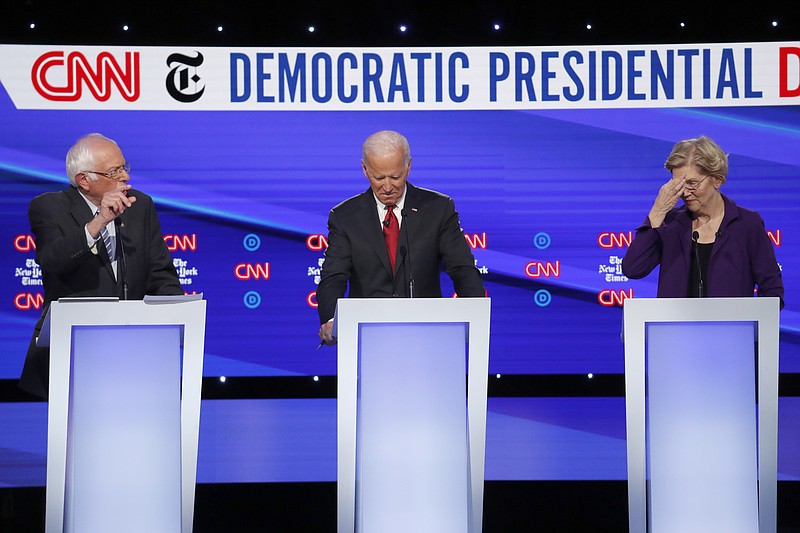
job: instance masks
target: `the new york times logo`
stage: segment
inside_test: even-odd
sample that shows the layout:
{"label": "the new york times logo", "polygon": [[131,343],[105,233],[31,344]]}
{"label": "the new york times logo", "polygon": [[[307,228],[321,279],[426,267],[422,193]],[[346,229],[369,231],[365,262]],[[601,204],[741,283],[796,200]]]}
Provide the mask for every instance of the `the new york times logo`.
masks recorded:
{"label": "the new york times logo", "polygon": [[166,88],[171,97],[180,102],[187,103],[191,103],[197,101],[204,94],[205,86],[197,86],[201,79],[197,73],[197,69],[203,62],[203,56],[200,52],[196,52],[197,56],[193,57],[182,54],[176,53],[169,55],[166,62],[171,69],[166,79]]}

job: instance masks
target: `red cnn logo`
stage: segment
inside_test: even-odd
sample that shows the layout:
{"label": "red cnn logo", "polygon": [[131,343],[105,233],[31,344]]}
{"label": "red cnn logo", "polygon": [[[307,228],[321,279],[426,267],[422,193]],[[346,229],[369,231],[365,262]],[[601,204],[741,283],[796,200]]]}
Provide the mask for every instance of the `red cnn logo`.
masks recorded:
{"label": "red cnn logo", "polygon": [[38,310],[42,308],[44,301],[43,293],[18,293],[14,298],[14,304],[17,309],[22,310],[29,310],[33,309]]}
{"label": "red cnn logo", "polygon": [[471,236],[465,233],[464,236],[467,242],[471,249],[478,249],[476,248],[486,249],[487,245],[487,236],[485,232],[480,233],[482,234],[472,234]]}
{"label": "red cnn logo", "polygon": [[766,230],[767,235],[772,243],[777,247],[780,247],[782,243],[782,239],[781,230],[779,229],[774,231],[770,230]]}
{"label": "red cnn logo", "polygon": [[318,308],[318,304],[316,298],[316,291],[312,291],[307,295],[306,300],[308,306],[312,308]]}
{"label": "red cnn logo", "polygon": [[606,289],[599,292],[597,298],[600,305],[608,307],[617,306],[622,306],[625,299],[629,298],[633,298],[633,289],[624,290],[622,289],[618,290]]}
{"label": "red cnn logo", "polygon": [[14,247],[17,251],[22,252],[28,252],[32,251],[36,249],[35,242],[32,235],[26,234],[19,234],[14,239]]}
{"label": "red cnn logo", "polygon": [[262,279],[267,280],[270,278],[270,264],[267,262],[262,264],[240,263],[235,266],[234,273],[237,279],[242,280]]}
{"label": "red cnn logo", "polygon": [[634,238],[634,232],[631,231],[626,233],[620,232],[616,233],[608,232],[599,233],[597,241],[599,246],[607,249],[628,247]]}
{"label": "red cnn logo", "polygon": [[320,251],[326,249],[328,246],[328,244],[326,236],[321,234],[310,234],[306,239],[306,244],[308,249],[312,251]]}
{"label": "red cnn logo", "polygon": [[163,236],[163,237],[168,249],[172,252],[179,250],[184,251],[196,251],[197,247],[197,234],[185,235],[179,235],[169,234]]}
{"label": "red cnn logo", "polygon": [[526,264],[525,271],[526,275],[530,278],[551,277],[560,277],[560,260],[554,263],[547,261],[549,262],[530,262]]}
{"label": "red cnn logo", "polygon": [[110,98],[112,85],[116,85],[122,97],[129,102],[138,100],[140,93],[140,69],[139,52],[125,52],[125,69],[121,67],[115,58],[108,52],[98,53],[94,68],[83,53],[76,51],[71,52],[65,57],[64,51],[53,51],[42,55],[34,62],[31,72],[32,84],[39,95],[48,100],[70,102],[78,101],[82,96],[84,85],[97,101],[104,102]]}

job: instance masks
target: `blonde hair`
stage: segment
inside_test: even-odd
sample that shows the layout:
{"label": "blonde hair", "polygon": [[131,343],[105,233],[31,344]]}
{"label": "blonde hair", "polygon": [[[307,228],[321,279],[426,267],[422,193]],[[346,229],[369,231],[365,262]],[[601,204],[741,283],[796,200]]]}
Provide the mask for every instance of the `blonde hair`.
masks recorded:
{"label": "blonde hair", "polygon": [[692,165],[696,166],[703,174],[717,177],[724,184],[728,170],[728,156],[711,138],[704,136],[699,137],[680,141],[673,148],[664,165],[667,170],[671,171],[676,168]]}

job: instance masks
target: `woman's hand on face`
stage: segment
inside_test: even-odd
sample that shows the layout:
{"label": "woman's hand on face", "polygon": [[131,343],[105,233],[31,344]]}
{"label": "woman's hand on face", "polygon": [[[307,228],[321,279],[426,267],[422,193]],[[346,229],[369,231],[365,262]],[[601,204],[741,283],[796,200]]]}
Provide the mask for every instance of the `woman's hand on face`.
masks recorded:
{"label": "woman's hand on face", "polygon": [[660,226],[666,215],[677,203],[684,193],[686,176],[685,174],[674,176],[660,188],[649,215],[651,226],[655,228]]}

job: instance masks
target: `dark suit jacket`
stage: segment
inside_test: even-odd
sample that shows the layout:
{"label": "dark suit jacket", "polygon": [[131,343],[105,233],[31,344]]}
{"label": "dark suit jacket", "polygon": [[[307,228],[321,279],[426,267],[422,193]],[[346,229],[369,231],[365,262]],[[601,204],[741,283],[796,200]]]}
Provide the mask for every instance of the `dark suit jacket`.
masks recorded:
{"label": "dark suit jacket", "polygon": [[[35,341],[41,329],[44,317],[51,302],[63,297],[115,296],[122,297],[122,283],[115,278],[107,252],[101,239],[91,248],[87,247],[84,226],[95,216],[77,189],[71,187],[63,191],[43,194],[31,200],[28,215],[36,246],[36,260],[42,270],[44,290],[44,307],[42,315],[36,325],[26,358],[20,382],[20,388],[42,397],[47,397],[49,368],[49,350],[35,347]],[[123,244],[126,269],[122,270],[122,261],[118,261],[119,279],[127,278],[128,299],[141,299],[147,294],[183,294],[172,260],[163,239],[158,219],[152,199],[144,193],[131,189],[128,194],[136,197],[136,202],[117,219],[125,226],[116,234]]]}
{"label": "dark suit jacket", "polygon": [[370,189],[334,207],[329,214],[328,227],[328,245],[317,291],[318,312],[322,324],[333,317],[337,299],[344,296],[349,282],[349,297],[408,297],[409,262],[414,281],[414,297],[426,298],[441,297],[440,274],[442,265],[453,281],[456,292],[460,297],[484,297],[485,290],[472,253],[466,243],[452,199],[435,191],[418,188],[407,183],[404,213],[398,244],[395,275],[393,276],[373,193]]}
{"label": "dark suit jacket", "polygon": [[[738,206],[723,194],[725,213],[713,246],[708,268],[707,295],[711,297],[751,297],[757,285],[759,296],[775,296],[780,298],[783,307],[784,287],[772,244],[766,234],[763,219],[755,212]],[[686,206],[672,208],[659,228],[652,229],[648,216],[639,228],[623,259],[622,266],[623,273],[629,278],[638,279],[647,275],[660,264],[657,297],[688,298],[692,250],[692,219]]]}

